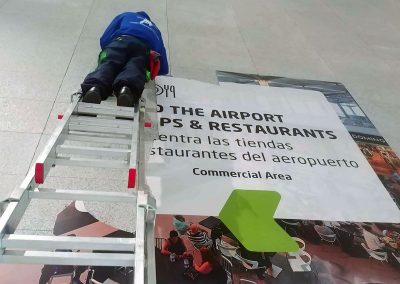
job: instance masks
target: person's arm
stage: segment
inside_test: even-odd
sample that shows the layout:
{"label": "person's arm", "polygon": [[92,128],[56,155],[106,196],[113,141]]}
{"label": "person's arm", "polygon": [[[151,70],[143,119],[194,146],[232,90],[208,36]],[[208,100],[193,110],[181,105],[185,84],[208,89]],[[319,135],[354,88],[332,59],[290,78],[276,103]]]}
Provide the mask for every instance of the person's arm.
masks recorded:
{"label": "person's arm", "polygon": [[211,272],[212,271],[212,267],[209,261],[203,263],[199,266],[196,264],[194,264],[194,266],[195,270],[202,274],[207,274]]}
{"label": "person's arm", "polygon": [[163,245],[162,248],[161,253],[164,255],[170,255],[171,253],[168,249],[168,248],[170,244],[171,243],[167,240],[166,240]]}
{"label": "person's arm", "polygon": [[125,15],[125,13],[123,13],[115,17],[106,29],[100,39],[100,45],[103,50],[107,44],[112,40],[112,36],[116,30],[120,27],[122,20]]}

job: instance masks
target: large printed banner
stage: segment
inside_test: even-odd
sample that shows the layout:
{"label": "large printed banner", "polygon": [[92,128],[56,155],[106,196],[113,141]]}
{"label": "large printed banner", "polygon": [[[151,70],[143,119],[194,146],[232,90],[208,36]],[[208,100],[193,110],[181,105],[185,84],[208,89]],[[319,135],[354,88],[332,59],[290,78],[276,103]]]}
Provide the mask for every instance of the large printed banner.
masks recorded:
{"label": "large printed banner", "polygon": [[217,215],[233,189],[275,190],[281,194],[282,199],[275,216],[275,218],[347,221],[400,222],[400,212],[331,106],[321,92],[280,88],[262,88],[250,86],[228,88],[187,80],[160,76],[157,81],[159,132],[159,139],[154,143],[147,172],[147,180],[158,201],[158,212],[162,214]]}

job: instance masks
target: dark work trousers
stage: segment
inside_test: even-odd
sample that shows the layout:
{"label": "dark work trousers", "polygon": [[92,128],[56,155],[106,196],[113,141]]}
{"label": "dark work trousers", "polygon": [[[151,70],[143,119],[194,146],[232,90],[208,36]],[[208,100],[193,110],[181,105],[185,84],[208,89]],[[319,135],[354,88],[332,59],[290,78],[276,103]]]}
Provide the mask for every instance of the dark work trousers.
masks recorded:
{"label": "dark work trousers", "polygon": [[146,81],[146,69],[148,65],[148,57],[149,49],[147,45],[137,38],[130,36],[121,36],[116,38],[104,48],[105,57],[100,61],[98,67],[92,73],[88,74],[81,86],[84,94],[92,87],[96,86],[100,88],[102,99],[105,100],[114,91],[118,91],[124,86],[129,87],[133,93],[141,94],[144,88],[144,85]]}

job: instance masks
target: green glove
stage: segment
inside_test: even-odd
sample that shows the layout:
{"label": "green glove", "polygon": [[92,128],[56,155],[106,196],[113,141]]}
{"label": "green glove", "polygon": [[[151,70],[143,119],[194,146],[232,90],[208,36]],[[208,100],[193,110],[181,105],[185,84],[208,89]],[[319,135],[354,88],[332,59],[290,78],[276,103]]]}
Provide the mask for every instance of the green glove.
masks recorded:
{"label": "green glove", "polygon": [[107,56],[107,54],[105,50],[103,50],[99,53],[98,58],[98,64],[99,66],[102,62],[103,64],[103,62]]}
{"label": "green glove", "polygon": [[147,82],[151,80],[151,78],[150,71],[148,70],[146,70],[146,80]]}

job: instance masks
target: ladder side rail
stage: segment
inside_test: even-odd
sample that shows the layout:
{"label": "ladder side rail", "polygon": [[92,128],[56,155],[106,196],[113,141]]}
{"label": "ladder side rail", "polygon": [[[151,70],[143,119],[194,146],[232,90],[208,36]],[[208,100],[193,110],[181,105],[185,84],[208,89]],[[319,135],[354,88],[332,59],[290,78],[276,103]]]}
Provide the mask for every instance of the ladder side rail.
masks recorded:
{"label": "ladder side rail", "polygon": [[53,165],[55,164],[56,156],[56,145],[63,143],[66,138],[66,134],[68,133],[68,125],[72,114],[75,110],[79,101],[79,97],[74,101],[73,101],[64,114],[63,117],[48,141],[44,149],[41,153],[36,161],[35,166],[35,179],[36,183],[43,183],[45,178]]}
{"label": "ladder side rail", "polygon": [[137,179],[137,160],[138,152],[140,151],[139,146],[139,131],[142,126],[140,124],[139,117],[142,100],[140,100],[138,105],[137,103],[134,109],[134,117],[132,131],[132,140],[130,149],[131,151],[129,158],[128,181],[128,188],[136,188],[137,182],[136,177]]}
{"label": "ladder side rail", "polygon": [[[137,166],[137,187],[138,191],[137,206],[136,246],[135,251],[135,276],[134,283],[156,283],[155,275],[154,229],[155,215],[156,201],[151,195],[150,189],[146,186],[145,171],[145,139],[144,135],[145,130],[144,126],[148,100],[142,98],[139,105],[140,106],[139,111],[138,147],[136,160]],[[155,89],[153,84],[152,94],[155,96]]]}
{"label": "ladder side rail", "polygon": [[156,274],[155,253],[154,232],[154,224],[148,224],[146,227],[146,234],[147,234],[146,239],[146,243],[147,251],[146,249],[147,257],[147,283],[156,283]]}
{"label": "ladder side rail", "polygon": [[[70,104],[60,124],[53,133],[45,148],[42,152],[34,165],[32,166],[27,175],[19,187],[12,192],[9,199],[9,203],[4,213],[0,218],[0,241],[5,234],[10,234],[14,233],[24,214],[30,202],[29,192],[27,191],[43,181],[49,170],[52,164],[50,166],[45,164],[46,160],[50,154],[52,149],[61,136],[63,138],[62,132],[76,106],[79,100],[79,95],[77,99]],[[39,171],[39,179],[36,178],[38,162],[41,165]]]}
{"label": "ladder side rail", "polygon": [[154,232],[156,213],[156,202],[155,198],[148,194],[147,197],[147,205],[146,228],[145,242],[146,248],[146,262],[147,270],[146,268],[147,279],[146,283],[151,284],[156,282],[156,274],[155,253]]}
{"label": "ladder side rail", "polygon": [[[148,284],[156,283],[156,274],[155,255],[154,232],[156,213],[156,199],[152,196],[150,188],[146,184],[145,168],[146,158],[145,132],[149,129],[141,127],[140,140],[140,155],[138,163],[139,169],[138,175],[139,181],[139,190],[143,190],[147,196],[147,201],[145,230],[146,266],[146,276],[145,283]],[[157,114],[156,115],[157,108],[155,87],[154,82],[152,82],[151,89],[148,93],[149,96],[146,101],[145,107],[140,118],[143,121],[139,121],[140,125],[143,126],[146,118],[146,113],[149,112],[155,111],[155,121],[150,131],[154,131],[154,129],[158,129]]]}
{"label": "ladder side rail", "polygon": [[142,98],[139,105],[138,123],[139,125],[137,132],[137,149],[136,156],[137,182],[137,189],[141,191],[147,190],[145,188],[145,154],[144,131],[144,118],[146,110],[146,104],[145,106],[146,101]]}
{"label": "ladder side rail", "polygon": [[146,224],[146,214],[147,196],[143,192],[139,191],[138,194],[137,205],[136,220],[136,232],[135,255],[134,266],[135,268],[134,283],[141,284],[145,284],[146,267],[146,247],[145,242],[146,234],[145,236]]}
{"label": "ladder side rail", "polygon": [[155,212],[156,201],[152,196],[142,190],[138,191],[137,208],[136,240],[135,247],[135,261],[134,265],[135,269],[135,274],[134,283],[141,283],[145,284],[156,283],[155,278],[155,261],[154,234]]}
{"label": "ladder side rail", "polygon": [[136,183],[134,187],[138,190],[136,220],[136,233],[135,256],[134,266],[135,268],[134,283],[138,283],[143,284],[147,283],[146,266],[147,259],[146,238],[146,226],[147,196],[144,192],[142,182],[143,182],[140,176],[142,172],[140,161],[141,154],[144,150],[141,144],[141,134],[143,134],[143,115],[145,110],[144,105],[144,99],[142,98],[139,102],[137,109],[137,124],[135,129],[137,134],[136,139],[133,139],[132,146],[131,145],[130,170],[133,166],[135,169],[135,181]]}
{"label": "ladder side rail", "polygon": [[[0,243],[5,234],[10,234],[14,233],[24,214],[30,202],[29,194],[26,190],[24,192],[19,200],[11,201],[8,205],[3,214],[0,218]],[[1,249],[0,251],[0,259],[1,257]]]}
{"label": "ladder side rail", "polygon": [[[0,242],[5,234],[9,234],[14,233],[24,214],[30,202],[28,191],[30,189],[37,186],[34,176],[35,176],[35,169],[34,165],[33,165],[19,187],[15,188],[10,195],[7,201],[8,204],[4,212],[0,217]],[[0,248],[0,259],[2,251]]]}
{"label": "ladder side rail", "polygon": [[157,97],[155,89],[155,83],[153,82],[149,82],[151,83],[151,87],[149,89],[145,89],[145,92],[143,96],[146,98],[146,104],[145,121],[147,122],[151,122],[150,128],[146,128],[146,133],[150,135],[148,137],[152,143],[154,139],[158,139],[158,119],[157,112],[158,108],[157,103]]}
{"label": "ladder side rail", "polygon": [[[72,265],[128,266],[135,266],[135,283],[155,283],[154,236],[155,206],[155,200],[145,185],[145,172],[144,133],[144,117],[145,113],[144,98],[135,108],[133,114],[131,108],[122,108],[118,109],[79,103],[80,96],[77,98],[67,110],[62,121],[51,137],[49,142],[19,189],[14,194],[15,199],[11,199],[5,213],[5,218],[0,218],[0,236],[3,240],[0,252],[0,262]],[[56,158],[56,146],[64,141],[70,129],[70,125],[77,125],[70,122],[71,114],[79,114],[80,112],[134,118],[131,136],[132,134],[131,152],[129,158],[129,166],[128,187],[138,189],[137,206],[137,221],[135,242],[129,253],[105,253],[63,252],[7,250],[7,245],[28,245],[29,238],[16,235],[11,235],[15,230],[27,207],[31,198],[67,198],[78,195],[89,200],[93,197],[106,201],[114,198],[118,199],[122,196],[90,196],[86,193],[76,191],[68,193],[61,190],[46,190],[42,192],[37,189],[33,190],[37,185],[42,183],[53,164],[66,164],[71,165],[75,162],[80,162],[86,166],[96,164],[96,159],[79,159],[74,160],[64,157]],[[74,247],[73,240],[59,240],[53,242],[52,247]],[[31,242],[37,248],[44,248],[44,238]],[[37,180],[35,175],[38,171],[42,173]],[[76,131],[86,131],[78,126]],[[97,127],[90,127],[92,131],[100,129]],[[98,137],[102,134],[94,134]],[[135,255],[130,252],[134,251]],[[137,134],[136,138],[133,134]],[[95,246],[99,244],[91,244]]]}
{"label": "ladder side rail", "polygon": [[135,238],[123,238],[101,237],[84,237],[62,236],[52,236],[30,235],[20,235],[12,234],[10,235],[5,235],[2,240],[1,245],[1,249],[14,250],[32,250],[47,251],[63,249],[64,250],[84,250],[88,251],[97,250],[105,251],[134,252]]}

